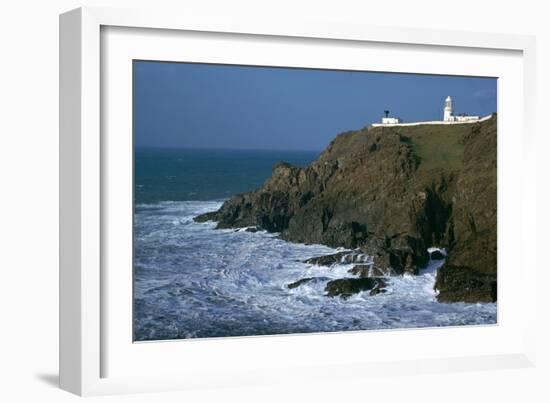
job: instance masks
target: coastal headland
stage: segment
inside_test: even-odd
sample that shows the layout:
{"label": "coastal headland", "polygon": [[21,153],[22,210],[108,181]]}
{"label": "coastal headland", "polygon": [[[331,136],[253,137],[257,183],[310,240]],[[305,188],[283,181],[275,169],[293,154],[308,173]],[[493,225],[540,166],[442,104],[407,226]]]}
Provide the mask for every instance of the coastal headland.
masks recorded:
{"label": "coastal headland", "polygon": [[254,227],[279,234],[282,239],[291,242],[321,244],[350,250],[337,257],[323,256],[317,258],[329,262],[335,259],[358,259],[357,277],[327,285],[328,296],[346,295],[366,289],[383,291],[383,282],[364,279],[406,274],[415,275],[429,262],[429,247],[438,247],[447,252],[445,263],[437,272],[435,286],[439,302],[494,302],[497,298],[497,119],[494,113],[490,119],[471,124],[371,127],[339,134],[320,155],[317,160],[302,169],[281,161],[274,165],[271,176],[259,189],[234,196],[225,202],[219,210],[194,217],[197,222],[217,221],[217,228]]}

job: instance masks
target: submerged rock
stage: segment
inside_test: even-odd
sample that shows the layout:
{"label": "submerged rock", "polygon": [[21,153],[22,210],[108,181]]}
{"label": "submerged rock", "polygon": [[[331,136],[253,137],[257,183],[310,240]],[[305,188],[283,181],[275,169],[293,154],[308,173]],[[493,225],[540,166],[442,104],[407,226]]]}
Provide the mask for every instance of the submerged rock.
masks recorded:
{"label": "submerged rock", "polygon": [[373,296],[381,293],[385,293],[388,291],[384,288],[376,287],[369,292],[369,295]]}
{"label": "submerged rock", "polygon": [[326,281],[329,279],[326,277],[311,277],[307,278],[304,278],[288,284],[287,286],[289,289],[293,289],[310,282]]}
{"label": "submerged rock", "polygon": [[370,295],[375,295],[381,292],[385,292],[384,287],[386,286],[386,282],[382,279],[378,278],[344,278],[340,279],[329,281],[325,287],[326,295],[330,297],[340,296],[340,297],[345,299],[350,297],[351,295],[356,294],[362,291],[371,290]]}

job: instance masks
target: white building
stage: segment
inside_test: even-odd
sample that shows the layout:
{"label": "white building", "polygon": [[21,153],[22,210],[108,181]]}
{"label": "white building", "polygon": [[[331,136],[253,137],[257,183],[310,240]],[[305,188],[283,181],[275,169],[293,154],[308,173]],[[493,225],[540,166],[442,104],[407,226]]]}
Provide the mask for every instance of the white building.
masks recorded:
{"label": "white building", "polygon": [[399,124],[402,122],[400,118],[396,117],[393,117],[389,116],[390,111],[388,110],[386,110],[384,111],[385,115],[386,116],[382,117],[381,122],[382,125],[392,125]]}
{"label": "white building", "polygon": [[478,116],[462,114],[458,115],[454,115],[454,111],[452,98],[449,95],[445,100],[443,119],[446,122],[466,122],[477,121],[481,118]]}
{"label": "white building", "polygon": [[488,120],[493,115],[490,115],[483,117],[472,115],[461,114],[457,115],[454,114],[453,99],[449,96],[445,99],[443,111],[443,121],[429,121],[411,122],[403,123],[401,119],[394,117],[390,117],[388,110],[384,111],[386,115],[382,118],[380,123],[373,123],[372,127],[387,126],[413,126],[427,124],[433,125],[434,124],[449,124],[472,123]]}
{"label": "white building", "polygon": [[443,120],[446,121],[453,121],[454,115],[453,102],[451,97],[447,96],[445,100],[444,113]]}
{"label": "white building", "polygon": [[401,123],[401,119],[394,117],[383,117],[382,120],[382,124],[396,124]]}

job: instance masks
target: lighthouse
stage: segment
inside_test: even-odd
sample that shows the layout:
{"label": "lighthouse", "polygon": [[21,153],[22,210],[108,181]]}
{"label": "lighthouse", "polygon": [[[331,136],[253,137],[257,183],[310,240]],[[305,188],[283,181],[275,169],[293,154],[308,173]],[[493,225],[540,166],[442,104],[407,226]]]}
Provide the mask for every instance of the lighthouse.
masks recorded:
{"label": "lighthouse", "polygon": [[443,117],[443,121],[423,121],[403,123],[400,118],[390,116],[390,110],[384,110],[385,116],[382,117],[381,122],[377,123],[372,123],[372,127],[387,126],[408,126],[440,124],[450,124],[473,123],[483,121],[490,119],[492,115],[489,115],[482,117],[475,115],[468,115],[465,113],[461,113],[457,115],[454,114],[453,100],[452,100],[451,96],[447,96],[444,102]]}
{"label": "lighthouse", "polygon": [[454,117],[453,102],[451,97],[447,96],[445,100],[444,113],[443,120],[446,121],[455,121]]}

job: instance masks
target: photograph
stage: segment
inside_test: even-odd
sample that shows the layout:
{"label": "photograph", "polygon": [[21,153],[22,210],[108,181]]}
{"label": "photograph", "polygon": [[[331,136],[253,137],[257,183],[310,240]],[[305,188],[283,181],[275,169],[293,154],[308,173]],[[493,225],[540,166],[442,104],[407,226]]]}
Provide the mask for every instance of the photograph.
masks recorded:
{"label": "photograph", "polygon": [[189,339],[487,325],[497,325],[497,78],[468,76],[160,61],[133,60],[132,126],[133,130],[133,338],[134,342]]}

